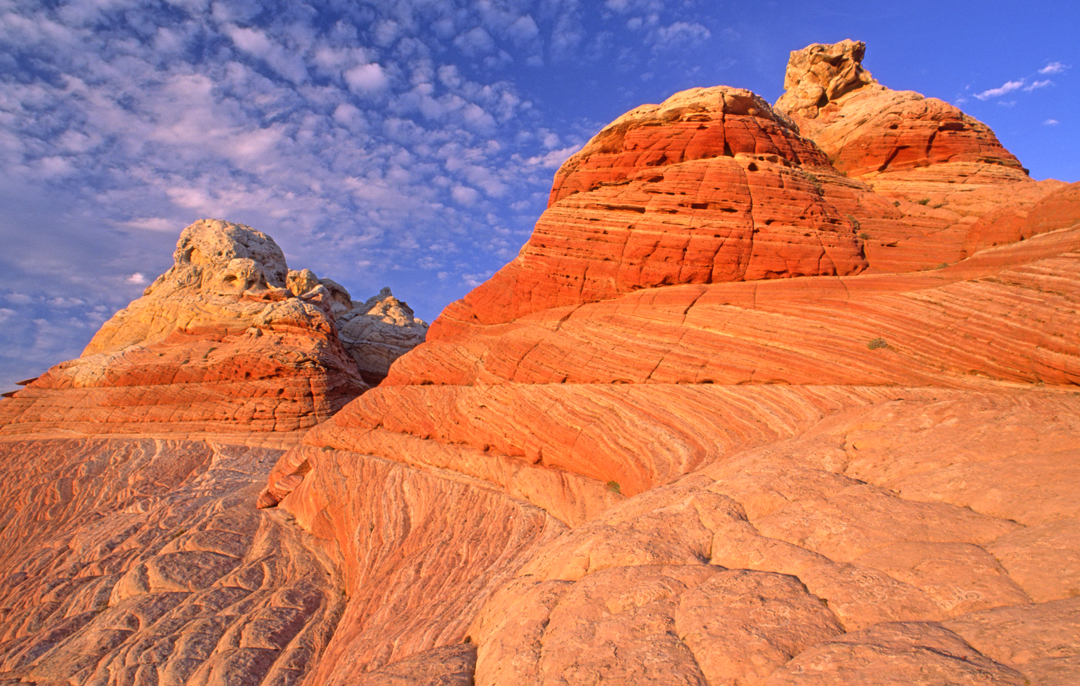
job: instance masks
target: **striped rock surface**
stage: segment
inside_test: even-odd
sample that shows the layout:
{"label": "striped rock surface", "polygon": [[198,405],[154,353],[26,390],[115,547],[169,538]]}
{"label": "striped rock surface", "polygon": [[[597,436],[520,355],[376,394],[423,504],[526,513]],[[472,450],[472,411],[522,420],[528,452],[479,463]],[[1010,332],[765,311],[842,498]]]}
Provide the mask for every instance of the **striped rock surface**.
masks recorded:
{"label": "striped rock surface", "polygon": [[[386,381],[304,436],[303,445],[281,456],[258,503],[287,508],[315,534],[344,547],[364,532],[353,516],[370,496],[357,477],[372,459],[527,502],[551,518],[533,547],[484,590],[467,629],[448,618],[430,648],[350,667],[370,683],[438,683],[423,672],[443,658],[442,684],[660,684],[1075,683],[1080,674],[1080,511],[1072,495],[1080,484],[1080,310],[1078,185],[1032,181],[986,127],[942,103],[886,90],[860,70],[861,48],[822,46],[804,59],[823,84],[813,111],[787,109],[802,131],[757,99],[734,89],[699,89],[629,113],[604,130],[558,172],[547,209],[521,256],[435,321],[429,341],[395,362]],[[845,127],[848,117],[866,123],[875,141]],[[371,564],[360,547],[352,563]]]}
{"label": "striped rock surface", "polygon": [[[744,90],[700,89],[633,111],[603,132],[558,173],[549,208],[521,257],[443,316],[427,342],[394,362],[386,380],[307,432],[232,433],[232,443],[200,432],[235,428],[228,413],[176,437],[26,439],[32,425],[16,426],[3,447],[0,609],[5,614],[0,680],[17,683],[592,684],[1074,684],[1080,679],[1080,410],[1077,302],[1080,232],[1076,185],[1033,182],[1007,159],[909,159],[897,151],[893,171],[838,170],[813,135]],[[851,45],[818,50],[805,59],[824,86],[818,117],[865,96],[867,111],[900,103],[860,71]],[[313,275],[286,272],[285,284],[311,296],[296,299],[338,326],[345,303]],[[898,148],[908,137],[872,148],[839,136],[854,162]],[[944,145],[989,145],[980,128],[941,135]],[[260,336],[310,333],[290,324]],[[903,103],[907,114],[936,117],[930,109]],[[912,141],[930,129],[912,123]]]}

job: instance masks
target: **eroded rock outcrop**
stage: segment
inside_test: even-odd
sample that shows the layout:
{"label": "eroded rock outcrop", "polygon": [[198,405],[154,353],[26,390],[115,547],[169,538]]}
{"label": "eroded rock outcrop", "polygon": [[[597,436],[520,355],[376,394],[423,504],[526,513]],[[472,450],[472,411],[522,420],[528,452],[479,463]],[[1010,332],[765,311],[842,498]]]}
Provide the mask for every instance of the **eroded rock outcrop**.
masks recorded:
{"label": "eroded rock outcrop", "polygon": [[337,322],[340,339],[356,363],[363,378],[374,385],[386,377],[393,362],[425,340],[428,326],[423,320],[415,318],[413,310],[404,302],[394,297],[389,288],[383,288],[380,293],[361,304],[354,304],[351,310],[339,316]]}
{"label": "eroded rock outcrop", "polygon": [[[902,224],[865,224],[866,255],[871,271],[896,272],[951,263],[970,255],[972,224],[1008,197],[1018,207],[1027,207],[1058,186],[1059,182],[1034,182],[1016,158],[1003,147],[989,127],[945,102],[910,91],[893,91],[874,80],[862,66],[865,44],[848,40],[835,45],[812,45],[791,54],[785,78],[785,90],[775,107],[793,120],[803,135],[815,141],[837,170],[872,187],[875,192],[895,203],[906,219]],[[1020,239],[1014,233],[1007,242]]]}
{"label": "eroded rock outcrop", "polygon": [[823,195],[826,185],[849,186],[815,145],[798,135],[791,123],[750,91],[719,87],[679,92],[661,104],[632,109],[598,134],[557,172],[548,208],[518,257],[458,303],[451,304],[433,326],[436,337],[476,323],[487,325],[508,322],[537,311],[599,301],[640,289],[671,285],[858,273],[867,267],[852,216],[855,201],[833,203]]}
{"label": "eroded rock outcrop", "polygon": [[427,342],[395,363],[385,382],[312,431],[276,464],[258,503],[287,508],[317,535],[346,545],[335,526],[362,498],[339,485],[374,456],[456,483],[480,484],[531,505],[569,527],[508,565],[467,628],[433,616],[426,626],[442,638],[388,664],[371,659],[371,679],[397,664],[404,683],[423,683],[415,669],[444,653],[449,674],[472,659],[476,684],[637,683],[658,684],[1070,683],[1080,672],[1076,554],[1077,509],[1069,494],[1080,484],[1080,348],[1077,344],[1080,242],[1077,184],[1034,183],[986,127],[944,103],[886,89],[861,68],[864,46],[848,42],[793,53],[781,115],[744,90],[699,88],[632,111],[604,130],[558,172],[547,211],[518,259],[439,317]]}
{"label": "eroded rock outcrop", "polygon": [[[57,365],[0,406],[0,434],[65,431],[143,433],[149,430],[181,433],[291,431],[307,428],[328,417],[350,400],[384,377],[390,361],[423,340],[427,326],[394,298],[398,319],[369,314],[370,301],[359,315],[346,289],[330,279],[319,279],[309,270],[289,271],[282,252],[270,237],[249,227],[218,220],[203,220],[184,229],[178,242],[172,267],[145,290],[144,295],[106,322],[78,359]],[[357,326],[357,321],[375,319],[378,325]]]}

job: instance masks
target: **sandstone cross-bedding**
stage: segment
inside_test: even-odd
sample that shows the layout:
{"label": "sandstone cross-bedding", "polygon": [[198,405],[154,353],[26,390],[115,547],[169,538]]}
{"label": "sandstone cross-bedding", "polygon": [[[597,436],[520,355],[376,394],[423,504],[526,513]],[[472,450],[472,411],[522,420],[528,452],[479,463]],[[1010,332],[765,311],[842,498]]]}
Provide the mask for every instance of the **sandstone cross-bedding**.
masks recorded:
{"label": "sandstone cross-bedding", "polygon": [[427,327],[387,291],[360,306],[336,282],[288,269],[271,239],[247,227],[206,220],[184,230],[172,269],[104,327],[79,360],[60,364],[0,405],[0,683],[159,684],[766,684],[1080,684],[1080,253],[1080,184],[1033,180],[987,127],[944,102],[880,86],[862,66],[865,45],[846,41],[793,52],[782,98],[773,107],[749,91],[723,87],[693,89],[628,112],[603,130],[557,172],[548,207],[519,256]]}

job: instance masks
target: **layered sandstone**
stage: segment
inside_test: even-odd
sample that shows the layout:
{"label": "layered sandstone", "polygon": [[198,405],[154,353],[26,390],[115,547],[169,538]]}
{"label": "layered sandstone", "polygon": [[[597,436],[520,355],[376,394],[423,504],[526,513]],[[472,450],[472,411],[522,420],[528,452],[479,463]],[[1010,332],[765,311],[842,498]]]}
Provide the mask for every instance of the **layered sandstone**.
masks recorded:
{"label": "layered sandstone", "polygon": [[[166,431],[178,433],[296,431],[327,418],[356,396],[385,375],[392,360],[423,340],[427,325],[413,318],[410,310],[387,292],[357,308],[344,288],[330,279],[318,279],[310,270],[290,271],[279,247],[269,236],[246,226],[215,220],[202,220],[183,230],[174,255],[174,265],[145,290],[144,295],[105,323],[80,358],[57,365],[0,406],[1,433],[76,431],[90,433]],[[379,308],[390,299],[396,319]]]}
{"label": "layered sandstone", "polygon": [[276,464],[258,503],[288,508],[317,535],[344,544],[336,527],[358,498],[339,484],[374,456],[450,482],[479,485],[532,504],[570,528],[507,567],[505,578],[465,629],[445,618],[426,625],[442,639],[396,662],[398,683],[425,683],[418,670],[440,654],[454,675],[470,668],[476,684],[633,683],[665,684],[1072,683],[1080,665],[1076,504],[1080,379],[1077,185],[1032,181],[986,127],[943,103],[887,90],[861,68],[862,44],[848,43],[794,52],[781,116],[755,97],[730,89],[698,89],[634,110],[607,127],[558,172],[547,211],[520,257],[436,320],[428,341],[394,364],[385,382],[312,431]]}
{"label": "layered sandstone", "polygon": [[[1075,683],[1080,677],[1080,453],[1079,184],[1034,183],[982,125],[915,95],[893,94],[862,70],[863,46],[848,42],[794,53],[781,115],[747,90],[695,89],[620,117],[558,171],[548,208],[519,258],[439,318],[426,342],[379,371],[390,356],[339,353],[358,373],[386,374],[385,380],[303,435],[301,445],[243,448],[216,441],[8,441],[5,520],[0,596],[16,627],[0,645],[6,679],[86,683],[659,684]],[[310,272],[264,269],[265,290],[323,313],[337,339],[412,340],[412,311],[386,291],[362,306]],[[847,117],[863,117],[878,143],[846,130]],[[31,457],[29,489],[19,488],[20,454]]]}
{"label": "layered sandstone", "polygon": [[831,168],[817,146],[798,135],[791,123],[750,91],[718,87],[678,93],[661,104],[635,108],[599,133],[558,171],[548,207],[518,257],[458,303],[451,304],[434,325],[433,336],[475,323],[487,325],[507,322],[537,311],[604,300],[638,289],[690,283],[707,283],[857,273],[867,267],[851,212],[856,200],[838,205],[824,197],[824,185],[850,185]]}

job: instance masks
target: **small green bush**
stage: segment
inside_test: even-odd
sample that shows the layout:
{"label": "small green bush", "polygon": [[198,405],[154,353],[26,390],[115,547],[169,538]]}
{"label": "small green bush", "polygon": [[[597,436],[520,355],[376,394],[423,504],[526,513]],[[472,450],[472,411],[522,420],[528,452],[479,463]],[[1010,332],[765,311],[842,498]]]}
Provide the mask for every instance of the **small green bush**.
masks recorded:
{"label": "small green bush", "polygon": [[611,480],[606,483],[607,489],[612,492],[621,495],[621,486],[617,481]]}
{"label": "small green bush", "polygon": [[922,198],[924,199],[920,199],[917,203],[924,206],[929,204],[930,200],[929,198]]}
{"label": "small green bush", "polygon": [[888,348],[888,343],[882,338],[878,337],[869,341],[867,345],[870,350],[874,350],[884,348]]}

